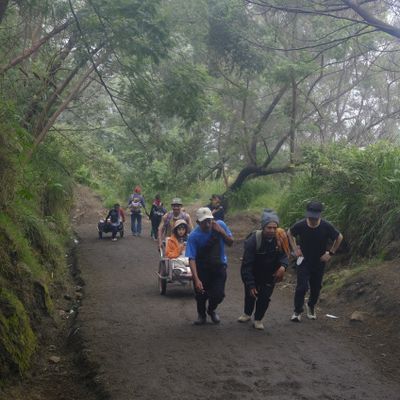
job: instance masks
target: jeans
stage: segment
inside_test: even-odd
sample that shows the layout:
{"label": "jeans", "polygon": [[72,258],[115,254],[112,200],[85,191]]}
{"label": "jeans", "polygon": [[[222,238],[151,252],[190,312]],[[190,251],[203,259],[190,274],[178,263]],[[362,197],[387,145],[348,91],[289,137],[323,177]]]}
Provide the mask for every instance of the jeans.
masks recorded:
{"label": "jeans", "polygon": [[225,296],[225,284],[227,276],[226,271],[227,266],[224,264],[213,266],[198,266],[197,271],[199,278],[203,285],[204,291],[203,293],[195,292],[195,297],[197,304],[197,310],[199,315],[205,317],[206,315],[206,304],[208,299],[208,311],[214,311],[223,300]]}
{"label": "jeans", "polygon": [[265,283],[261,284],[256,284],[256,288],[258,293],[257,298],[251,296],[249,288],[245,287],[245,296],[244,313],[250,316],[252,315],[255,307],[254,319],[258,321],[262,320],[268,307],[270,302],[270,298],[273,292],[274,288],[274,284]]}
{"label": "jeans", "polygon": [[131,213],[131,228],[132,234],[141,234],[142,222],[142,215],[139,213]]}
{"label": "jeans", "polygon": [[306,294],[309,289],[310,293],[308,303],[309,307],[314,307],[318,300],[322,286],[323,274],[324,276],[325,263],[318,261],[314,263],[310,263],[305,260],[297,267],[297,283],[295,292],[294,303],[295,309],[293,310],[297,313],[303,313],[304,299]]}

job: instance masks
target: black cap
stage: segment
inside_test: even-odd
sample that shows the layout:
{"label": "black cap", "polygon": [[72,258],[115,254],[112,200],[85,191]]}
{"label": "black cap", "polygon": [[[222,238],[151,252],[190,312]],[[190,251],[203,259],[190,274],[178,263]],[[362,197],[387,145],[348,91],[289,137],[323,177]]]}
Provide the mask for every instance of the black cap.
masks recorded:
{"label": "black cap", "polygon": [[324,208],[321,202],[316,201],[312,201],[308,203],[306,207],[306,217],[309,218],[313,218],[317,219],[320,218],[321,212],[322,212]]}

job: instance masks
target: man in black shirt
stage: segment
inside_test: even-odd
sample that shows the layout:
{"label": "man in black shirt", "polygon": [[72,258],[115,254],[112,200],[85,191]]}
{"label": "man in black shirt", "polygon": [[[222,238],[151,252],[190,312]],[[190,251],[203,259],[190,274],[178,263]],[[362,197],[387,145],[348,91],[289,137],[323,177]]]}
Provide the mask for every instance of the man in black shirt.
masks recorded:
{"label": "man in black shirt", "polygon": [[[294,322],[300,322],[303,309],[305,295],[310,288],[310,293],[308,301],[306,305],[307,317],[310,319],[316,319],[315,306],[318,300],[322,284],[325,265],[335,253],[343,238],[342,234],[331,224],[325,220],[321,219],[321,214],[323,207],[321,203],[317,201],[313,201],[307,204],[306,213],[306,218],[301,220],[296,223],[289,229],[288,233],[290,244],[297,258],[297,282],[294,301],[294,313],[290,320]],[[333,242],[329,251],[327,248],[329,241]],[[296,242],[297,237],[299,240],[299,246]]]}

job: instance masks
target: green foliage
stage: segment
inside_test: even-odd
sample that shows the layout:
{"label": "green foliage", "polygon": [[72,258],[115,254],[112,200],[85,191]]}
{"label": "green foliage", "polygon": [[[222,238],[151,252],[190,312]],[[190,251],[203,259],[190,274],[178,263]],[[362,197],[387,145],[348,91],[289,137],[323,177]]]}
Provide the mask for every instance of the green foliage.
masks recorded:
{"label": "green foliage", "polygon": [[222,194],[225,192],[226,188],[223,180],[205,180],[207,181],[197,182],[187,187],[184,193],[187,197],[188,201],[195,203],[198,203],[204,205],[209,204],[210,200],[210,196],[213,194]]}
{"label": "green foliage", "polygon": [[314,198],[325,203],[326,209],[323,216],[336,225],[342,231],[353,255],[362,255],[377,254],[391,241],[399,237],[398,226],[400,222],[400,149],[384,142],[361,149],[349,146],[335,146],[322,150],[310,148],[306,151],[307,167],[303,173],[298,175],[294,178],[289,192],[280,206],[280,213],[287,224],[291,224],[297,219],[303,217],[306,203]]}
{"label": "green foliage", "polygon": [[30,243],[17,223],[6,214],[0,212],[0,222],[1,228],[0,232],[2,245],[7,246],[10,253],[14,254],[14,258],[21,263],[21,273],[29,279],[44,280],[45,278],[45,274],[39,262],[36,258],[30,247]]}
{"label": "green foliage", "polygon": [[[62,162],[61,149],[51,142],[41,147],[29,164],[20,156],[30,145],[26,131],[20,128],[12,118],[12,108],[9,108],[10,118],[2,124],[8,128],[0,133],[0,141],[7,145],[0,148],[0,159],[8,161],[1,178],[6,185],[0,211],[0,372],[2,376],[15,371],[22,373],[27,369],[36,346],[36,340],[33,326],[39,322],[39,316],[52,314],[53,306],[49,289],[52,281],[65,273],[66,269],[65,255],[68,237],[70,236],[68,215],[72,202],[72,181]],[[12,141],[6,136],[11,132],[16,141]]]}
{"label": "green foliage", "polygon": [[9,369],[13,369],[22,373],[26,371],[30,365],[30,361],[37,345],[37,341],[30,325],[29,317],[25,308],[21,302],[10,290],[0,287],[0,376],[5,376]]}
{"label": "green foliage", "polygon": [[224,62],[229,70],[236,68],[240,71],[246,70],[252,72],[261,72],[265,67],[265,55],[252,46],[248,38],[250,30],[256,37],[261,34],[261,29],[257,25],[252,23],[251,19],[246,11],[245,5],[242,1],[229,1],[209,2],[209,22],[208,47],[214,52],[215,56]]}
{"label": "green foliage", "polygon": [[278,206],[283,192],[282,185],[279,180],[272,177],[262,177],[254,179],[245,182],[243,186],[237,191],[230,193],[229,198],[228,198],[230,210],[234,212],[239,211],[255,211],[259,212],[265,208],[271,208],[276,209]]}
{"label": "green foliage", "polygon": [[168,71],[167,75],[164,79],[164,83],[161,94],[161,101],[159,105],[159,110],[167,116],[171,117],[178,116],[189,125],[200,119],[208,103],[207,97],[205,93],[205,88],[207,81],[207,75],[203,68],[194,66],[189,64],[184,65],[179,65],[175,68]]}

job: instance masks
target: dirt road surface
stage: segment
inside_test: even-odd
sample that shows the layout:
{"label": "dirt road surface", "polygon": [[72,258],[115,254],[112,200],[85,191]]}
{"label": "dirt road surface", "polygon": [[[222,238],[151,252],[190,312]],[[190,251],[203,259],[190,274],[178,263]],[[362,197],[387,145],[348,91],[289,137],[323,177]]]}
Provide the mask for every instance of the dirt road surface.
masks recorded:
{"label": "dirt road surface", "polygon": [[129,235],[129,223],[126,224],[126,237],[113,243],[109,238],[101,240],[97,238],[95,219],[86,213],[75,228],[79,236],[78,256],[82,277],[86,283],[84,300],[77,320],[88,358],[98,365],[96,381],[112,400],[202,399],[229,400],[239,399],[320,400],[380,399],[395,400],[400,399],[400,386],[376,372],[376,367],[347,338],[337,335],[329,327],[336,322],[322,318],[316,321],[304,320],[300,325],[288,321],[292,310],[292,287],[284,284],[275,290],[265,321],[265,331],[255,331],[250,324],[239,324],[236,320],[242,311],[243,290],[239,274],[239,259],[242,247],[239,243],[229,250],[229,267],[225,301],[219,308],[222,323],[218,325],[193,326],[192,321],[196,318],[195,302],[190,288],[168,286],[166,297],[159,294],[156,274],[158,255],[155,243],[149,236],[149,227],[146,221],[142,238]]}

